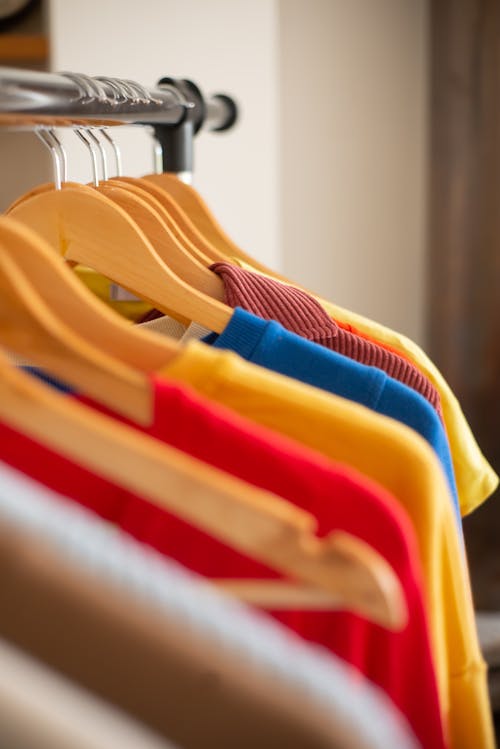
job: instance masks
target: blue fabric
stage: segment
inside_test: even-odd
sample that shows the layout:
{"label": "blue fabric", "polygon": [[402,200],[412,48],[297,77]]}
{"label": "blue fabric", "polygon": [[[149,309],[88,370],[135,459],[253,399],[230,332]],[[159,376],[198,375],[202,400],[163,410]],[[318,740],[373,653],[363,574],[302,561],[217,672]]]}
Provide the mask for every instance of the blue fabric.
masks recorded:
{"label": "blue fabric", "polygon": [[448,440],[444,427],[435,409],[424,397],[409,387],[392,378],[378,368],[362,364],[294,334],[275,321],[266,321],[240,308],[236,308],[230,321],[221,335],[211,334],[203,338],[204,342],[217,348],[232,350],[248,361],[361,404],[380,414],[394,419],[410,427],[417,432],[432,446],[440,461],[448,480],[458,521],[461,529],[461,518],[455,479]]}
{"label": "blue fabric", "polygon": [[23,365],[21,369],[35,376],[47,384],[51,385],[53,388],[65,393],[71,393],[75,392],[73,388],[47,373],[46,371],[40,368],[29,365]]}

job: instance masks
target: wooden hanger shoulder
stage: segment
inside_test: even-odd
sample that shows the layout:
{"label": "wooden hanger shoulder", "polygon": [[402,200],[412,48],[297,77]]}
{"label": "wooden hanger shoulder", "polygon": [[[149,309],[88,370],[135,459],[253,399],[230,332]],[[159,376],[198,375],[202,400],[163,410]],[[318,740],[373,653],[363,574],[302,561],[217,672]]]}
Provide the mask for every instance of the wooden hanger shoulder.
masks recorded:
{"label": "wooden hanger shoulder", "polygon": [[[121,177],[115,177],[101,184],[120,184],[138,195],[137,189],[143,191],[139,197],[145,198],[144,192],[158,202],[149,204],[158,210],[158,203],[163,209],[162,216],[177,239],[202,267],[208,268],[214,262],[225,258],[219,253],[215,252],[180,209],[170,195],[155,184],[143,178]],[[43,183],[25,193],[12,202],[6,210],[6,214],[28,199],[42,193],[54,190],[54,183]],[[67,182],[62,185],[63,189],[69,187],[79,188],[82,183]],[[87,187],[93,187],[90,183]]]}
{"label": "wooden hanger shoulder", "polygon": [[155,174],[149,174],[142,177],[145,181],[151,184],[168,196],[169,203],[175,205],[175,213],[176,221],[182,230],[195,246],[201,249],[211,262],[215,262],[224,260],[226,256],[224,251],[216,244],[211,241],[210,237],[205,234],[197,222],[197,216],[193,216],[188,212],[192,206],[183,204],[176,193],[175,189],[175,185],[172,185],[170,180],[163,180],[165,176],[171,177],[173,175]]}
{"label": "wooden hanger shoulder", "polygon": [[88,394],[97,401],[143,425],[151,424],[153,411],[152,394],[149,380],[145,374],[137,371],[110,356],[74,333],[62,319],[58,318],[37,294],[37,287],[47,283],[50,289],[51,274],[44,272],[43,265],[33,269],[25,275],[16,262],[15,253],[0,242],[0,342],[6,347],[27,359],[30,363],[44,367],[54,376]]}
{"label": "wooden hanger shoulder", "polygon": [[[25,201],[33,197],[42,193],[49,192],[54,190],[54,183],[48,182],[36,186],[17,198],[9,205],[5,211],[7,215],[16,207]],[[80,183],[72,182],[65,182],[62,187],[73,187],[77,188],[81,186]]]}
{"label": "wooden hanger shoulder", "polygon": [[178,343],[164,336],[159,336],[136,326],[131,325],[92,294],[75,276],[59,254],[54,252],[50,245],[32,230],[9,216],[0,216],[0,242],[25,274],[38,274],[31,277],[44,279],[36,285],[37,293],[50,308],[74,331],[97,347],[138,370],[149,373],[160,369],[178,354]]}
{"label": "wooden hanger shoulder", "polygon": [[165,212],[164,216],[168,223],[170,228],[178,239],[186,248],[203,266],[208,268],[214,261],[211,247],[193,226],[184,213],[178,206],[176,202],[169,194],[154,183],[144,178],[116,177],[109,182],[118,182],[124,185],[131,185],[145,191],[160,204]]}
{"label": "wooden hanger shoulder", "polygon": [[224,287],[221,279],[196,260],[182,245],[172,232],[164,219],[162,206],[148,193],[132,184],[126,184],[113,180],[109,180],[100,184],[96,189],[101,193],[123,208],[146,235],[162,260],[180,278],[195,289],[222,301],[224,297]]}
{"label": "wooden hanger shoulder", "polygon": [[200,232],[210,243],[214,247],[225,256],[236,256],[240,250],[237,246],[225,233],[215,217],[197,191],[191,186],[180,180],[174,174],[164,173],[163,174],[149,175],[145,178],[167,191],[180,207]]}
{"label": "wooden hanger shoulder", "polygon": [[106,276],[167,314],[171,309],[186,318],[195,321],[216,332],[222,332],[232,317],[232,310],[220,302],[194,289],[184,282],[165,265],[145,235],[123,209],[90,187],[81,186],[41,193],[26,200],[12,208],[8,214],[32,228],[40,234],[69,261],[85,264]]}
{"label": "wooden hanger shoulder", "polygon": [[261,263],[243,250],[226,234],[210,209],[196,189],[180,180],[174,174],[164,173],[147,175],[145,179],[160,187],[172,197],[195,228],[197,233],[202,235],[205,239],[216,251],[216,260],[229,261],[233,258],[239,259],[258,271],[294,286],[302,287]]}
{"label": "wooden hanger shoulder", "polygon": [[[17,208],[30,198],[43,193],[54,191],[54,183],[44,183],[34,188],[13,202],[6,210],[6,214],[10,215],[13,210]],[[72,188],[79,189],[95,189],[94,184],[82,185],[81,183],[67,182],[62,184],[62,189]],[[168,315],[177,318],[182,317],[177,314],[177,316],[174,310],[169,308],[169,309],[164,310]],[[182,321],[187,325],[191,321],[186,318],[182,318]]]}
{"label": "wooden hanger shoulder", "polygon": [[[142,179],[146,181],[160,189],[163,194],[167,194],[168,189],[174,191],[178,200],[178,213],[184,217],[183,229],[193,242],[205,247],[207,257],[211,257],[210,263],[220,261],[230,262],[234,259],[239,259],[253,269],[289,285],[303,290],[315,298],[322,305],[327,303],[314,292],[268,267],[246,253],[231,241],[231,245],[222,244],[216,249],[201,233],[188,216],[180,207],[181,202],[184,202],[184,207],[187,212],[190,206],[189,201],[182,201],[182,195],[189,196],[191,189],[198,197],[199,201],[203,200],[192,187],[183,183],[174,175],[166,174],[152,174]],[[53,184],[48,183],[29,192],[24,196],[15,201],[6,211],[9,211],[18,204],[29,197],[53,188]],[[66,183],[66,185],[74,185],[77,183]],[[206,210],[210,213],[208,208],[204,203]],[[184,188],[188,189],[184,193]],[[224,251],[220,248],[225,247]]]}
{"label": "wooden hanger shoulder", "polygon": [[307,582],[331,594],[342,607],[362,614],[385,626],[396,629],[404,625],[407,615],[406,604],[398,578],[385,560],[363,542],[339,534],[320,539],[315,536],[315,521],[312,516],[284,500],[248,485],[153,439],[65,398],[24,373],[14,370],[0,357],[0,420],[102,476],[160,505],[222,541],[303,582]]}

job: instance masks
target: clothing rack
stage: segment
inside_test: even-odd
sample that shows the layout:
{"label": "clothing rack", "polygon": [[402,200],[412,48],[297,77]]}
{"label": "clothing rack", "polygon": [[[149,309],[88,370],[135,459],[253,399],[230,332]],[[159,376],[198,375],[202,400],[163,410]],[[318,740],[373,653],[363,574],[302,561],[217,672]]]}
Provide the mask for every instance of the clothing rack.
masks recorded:
{"label": "clothing rack", "polygon": [[161,170],[189,174],[193,168],[193,138],[202,128],[214,132],[222,132],[232,127],[237,119],[237,105],[232,97],[220,93],[206,97],[193,81],[163,77],[155,88],[148,88],[134,81],[103,76],[94,77],[75,73],[47,73],[0,66],[0,125],[20,127],[49,124],[56,125],[88,124],[105,125],[152,125],[161,150]]}

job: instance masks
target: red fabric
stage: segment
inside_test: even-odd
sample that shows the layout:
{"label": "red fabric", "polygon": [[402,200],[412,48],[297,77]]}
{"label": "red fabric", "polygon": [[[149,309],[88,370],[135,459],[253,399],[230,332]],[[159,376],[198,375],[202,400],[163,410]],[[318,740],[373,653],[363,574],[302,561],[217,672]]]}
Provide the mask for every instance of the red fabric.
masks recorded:
{"label": "red fabric", "polygon": [[385,371],[389,375],[423,395],[433,406],[443,420],[439,393],[429,380],[409,361],[392,350],[354,332],[353,326],[339,326],[326,312],[317,301],[305,291],[225,262],[218,262],[209,267],[223,279],[225,293],[225,302],[233,308],[240,307],[264,319],[277,321],[291,331],[363,364],[374,366]]}
{"label": "red fabric", "polygon": [[[445,747],[424,607],[416,541],[409,520],[392,496],[351,469],[331,462],[291,441],[250,423],[222,407],[210,403],[188,389],[161,381],[155,381],[155,421],[147,431],[159,439],[199,459],[285,498],[312,513],[318,520],[318,534],[322,536],[335,529],[348,531],[367,541],[387,559],[399,575],[406,595],[410,617],[407,627],[401,633],[392,633],[353,614],[345,612],[290,611],[269,613],[308,640],[319,643],[351,663],[384,689],[404,714],[424,747],[431,749]],[[190,569],[207,577],[260,578],[278,578],[282,576],[219,542],[158,507],[98,477],[29,439],[0,424],[0,458],[55,490],[89,508],[141,541],[174,558]]]}

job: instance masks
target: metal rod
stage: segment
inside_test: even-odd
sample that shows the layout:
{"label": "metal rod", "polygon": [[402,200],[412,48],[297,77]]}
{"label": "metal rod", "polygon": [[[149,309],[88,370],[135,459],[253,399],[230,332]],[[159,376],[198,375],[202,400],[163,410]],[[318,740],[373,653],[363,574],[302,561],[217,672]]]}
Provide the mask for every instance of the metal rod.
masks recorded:
{"label": "metal rod", "polygon": [[[119,99],[116,94],[116,89],[107,79],[94,81],[94,91],[99,89],[99,95],[89,95],[89,90],[82,87],[81,80],[83,76],[47,73],[4,67],[0,67],[0,113],[55,116],[94,119],[104,119],[121,123],[130,123],[155,122],[175,125],[181,121],[190,102],[186,104],[173,86],[152,89],[135,88],[127,81],[125,88],[130,95]],[[139,97],[137,91],[146,92],[147,96]]]}
{"label": "metal rod", "polygon": [[[183,94],[179,87],[167,82],[153,88],[146,88],[137,83],[122,79],[101,77],[95,78],[73,73],[49,73],[0,66],[0,114],[25,115],[71,118],[89,120],[105,120],[110,123],[129,124],[177,125],[183,122],[187,112],[197,106],[196,97]],[[202,128],[209,130],[221,130],[227,126],[229,97],[215,95],[206,99],[206,115],[203,119]]]}

